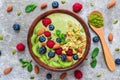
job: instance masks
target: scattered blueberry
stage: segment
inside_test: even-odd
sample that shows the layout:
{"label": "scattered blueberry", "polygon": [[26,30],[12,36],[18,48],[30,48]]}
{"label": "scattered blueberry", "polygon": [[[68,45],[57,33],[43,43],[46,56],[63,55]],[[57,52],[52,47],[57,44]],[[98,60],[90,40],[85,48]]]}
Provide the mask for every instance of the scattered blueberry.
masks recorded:
{"label": "scattered blueberry", "polygon": [[49,53],[48,51],[48,55],[51,59],[52,58],[55,56],[55,53],[51,51]]}
{"label": "scattered blueberry", "polygon": [[73,57],[74,60],[78,60],[78,55],[76,54],[74,54]]}
{"label": "scattered blueberry", "polygon": [[44,36],[40,36],[39,39],[40,42],[44,42],[46,39]]}
{"label": "scattered blueberry", "polygon": [[59,43],[61,43],[61,39],[60,38],[56,38],[56,42]]}
{"label": "scattered blueberry", "polygon": [[49,30],[52,30],[50,31],[54,30],[55,26],[54,28],[54,25],[50,24],[49,26]]}
{"label": "scattered blueberry", "polygon": [[98,42],[99,41],[99,37],[98,36],[94,36],[93,38],[93,42]]}
{"label": "scattered blueberry", "polygon": [[64,54],[61,55],[61,60],[64,61],[65,61],[67,56]]}
{"label": "scattered blueberry", "polygon": [[120,65],[120,59],[118,57],[116,60],[115,58],[115,63],[118,65]]}
{"label": "scattered blueberry", "polygon": [[46,76],[47,79],[51,79],[52,78],[52,74],[50,73],[49,72]]}
{"label": "scattered blueberry", "polygon": [[54,8],[58,8],[59,7],[59,3],[57,1],[53,1],[52,4],[53,9]]}
{"label": "scattered blueberry", "polygon": [[13,26],[13,29],[16,31],[20,30],[20,25],[17,23],[16,22]]}
{"label": "scattered blueberry", "polygon": [[40,54],[43,54],[47,52],[45,51],[47,51],[45,46],[40,47],[40,51],[39,49]]}

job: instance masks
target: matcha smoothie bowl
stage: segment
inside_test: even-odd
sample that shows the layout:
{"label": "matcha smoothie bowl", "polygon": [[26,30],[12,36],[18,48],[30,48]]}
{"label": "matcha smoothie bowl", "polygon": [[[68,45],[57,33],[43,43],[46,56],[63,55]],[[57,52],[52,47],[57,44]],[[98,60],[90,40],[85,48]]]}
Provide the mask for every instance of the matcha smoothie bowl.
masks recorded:
{"label": "matcha smoothie bowl", "polygon": [[46,12],[37,17],[33,22],[29,30],[28,37],[28,45],[30,53],[34,60],[41,66],[49,70],[56,71],[64,71],[72,69],[76,67],[81,63],[83,62],[87,55],[90,47],[90,34],[88,29],[85,23],[84,22],[78,15],[67,10],[61,9],[55,9]]}

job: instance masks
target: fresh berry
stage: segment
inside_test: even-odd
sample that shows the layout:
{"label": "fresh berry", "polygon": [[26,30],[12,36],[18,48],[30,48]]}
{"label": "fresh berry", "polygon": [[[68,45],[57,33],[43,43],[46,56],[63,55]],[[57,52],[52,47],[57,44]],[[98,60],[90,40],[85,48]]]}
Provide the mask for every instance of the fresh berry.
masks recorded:
{"label": "fresh berry", "polygon": [[78,60],[78,55],[77,54],[73,54],[73,58],[74,60]]}
{"label": "fresh berry", "polygon": [[48,55],[51,59],[52,58],[55,56],[55,53],[51,51],[49,53],[48,51]]}
{"label": "fresh berry", "polygon": [[25,49],[25,45],[22,43],[18,43],[16,46],[17,50],[20,51],[24,51]]}
{"label": "fresh berry", "polygon": [[78,12],[82,9],[83,5],[82,7],[82,4],[78,3],[76,3],[71,7],[73,7],[73,11],[77,13]]}
{"label": "fresh berry", "polygon": [[50,23],[51,25],[51,19],[49,18],[45,18],[41,20],[43,21],[42,22],[45,27],[47,27]]}
{"label": "fresh berry", "polygon": [[39,39],[40,42],[45,42],[46,40],[47,39],[43,36],[40,36]]}
{"label": "fresh berry", "polygon": [[42,46],[41,48],[40,46],[39,53],[42,54],[46,53],[47,50],[45,46]]}
{"label": "fresh berry", "polygon": [[59,48],[55,50],[55,53],[59,55],[63,54],[62,53],[62,48]]}
{"label": "fresh berry", "polygon": [[52,78],[52,74],[50,73],[49,72],[46,76],[47,79],[51,79]]}
{"label": "fresh berry", "polygon": [[53,9],[54,8],[58,8],[59,7],[59,3],[57,1],[53,1],[52,4]]}
{"label": "fresh berry", "polygon": [[93,38],[93,42],[98,42],[99,41],[99,37],[98,36],[94,36]]}
{"label": "fresh berry", "polygon": [[49,48],[53,48],[53,47],[55,44],[56,43],[52,40],[48,40],[47,43],[46,43]]}
{"label": "fresh berry", "polygon": [[61,39],[60,38],[56,38],[56,42],[59,43],[61,43]]}
{"label": "fresh berry", "polygon": [[76,79],[81,79],[83,76],[82,72],[79,70],[75,70],[74,75]]}
{"label": "fresh berry", "polygon": [[51,35],[52,34],[48,31],[45,31],[44,34],[46,37],[50,37]]}
{"label": "fresh berry", "polygon": [[68,49],[68,51],[66,51],[66,55],[71,56],[73,55],[73,50],[72,49]]}
{"label": "fresh berry", "polygon": [[61,60],[64,61],[65,61],[67,56],[65,55],[67,54],[62,54],[61,56]]}
{"label": "fresh berry", "polygon": [[20,25],[17,23],[16,22],[13,26],[13,29],[16,31],[20,30]]}
{"label": "fresh berry", "polygon": [[118,58],[116,59],[115,60],[116,65],[120,65],[120,59]]}
{"label": "fresh berry", "polygon": [[49,26],[49,30],[51,30],[51,31],[55,29],[53,28],[55,28],[53,24],[50,24]]}

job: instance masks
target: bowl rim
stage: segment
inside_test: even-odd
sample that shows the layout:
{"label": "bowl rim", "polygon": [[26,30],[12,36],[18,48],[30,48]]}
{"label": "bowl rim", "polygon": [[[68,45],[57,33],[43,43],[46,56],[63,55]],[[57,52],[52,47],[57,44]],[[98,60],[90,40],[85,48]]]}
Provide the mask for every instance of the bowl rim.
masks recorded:
{"label": "bowl rim", "polygon": [[[49,70],[59,72],[63,71],[67,71],[75,68],[81,64],[85,59],[88,54],[90,47],[91,43],[91,39],[89,30],[86,24],[82,18],[77,14],[68,10],[64,9],[51,9],[53,10],[49,10],[43,13],[36,18],[32,23],[30,27],[28,32],[27,41],[29,52],[32,57],[35,61],[36,62],[41,66],[46,69]],[[53,13],[64,13],[69,15],[73,17],[80,22],[80,23],[84,29],[85,31],[87,43],[86,41],[86,48],[84,52],[84,54],[82,58],[79,59],[81,60],[79,60],[73,65],[69,67],[65,68],[57,68],[51,67],[44,63],[39,59],[38,60],[37,56],[35,56],[32,50],[32,47],[31,38],[33,34],[34,29],[40,20],[41,20],[47,16]]]}

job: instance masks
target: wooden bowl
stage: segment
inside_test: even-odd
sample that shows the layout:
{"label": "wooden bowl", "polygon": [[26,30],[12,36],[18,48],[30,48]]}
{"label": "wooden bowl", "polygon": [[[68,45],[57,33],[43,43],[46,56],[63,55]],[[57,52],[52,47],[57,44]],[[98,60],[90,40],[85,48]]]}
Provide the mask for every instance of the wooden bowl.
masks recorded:
{"label": "wooden bowl", "polygon": [[[34,60],[41,66],[48,70],[56,71],[60,72],[61,71],[65,71],[73,69],[82,63],[85,59],[89,51],[91,42],[90,34],[88,29],[87,26],[82,18],[78,15],[77,14],[67,10],[63,9],[53,9],[55,10],[50,10],[42,14],[35,19],[30,27],[28,34],[27,43],[28,41],[28,47],[31,55]],[[84,29],[86,34],[86,42],[87,40],[86,45],[86,49],[85,49],[83,57],[80,59],[73,65],[69,67],[65,68],[54,68],[49,66],[44,63],[39,59],[37,59],[39,58],[35,56],[32,50],[32,46],[31,39],[35,26],[37,25],[40,20],[49,15],[53,13],[64,13],[74,17],[74,18],[80,22]]]}

